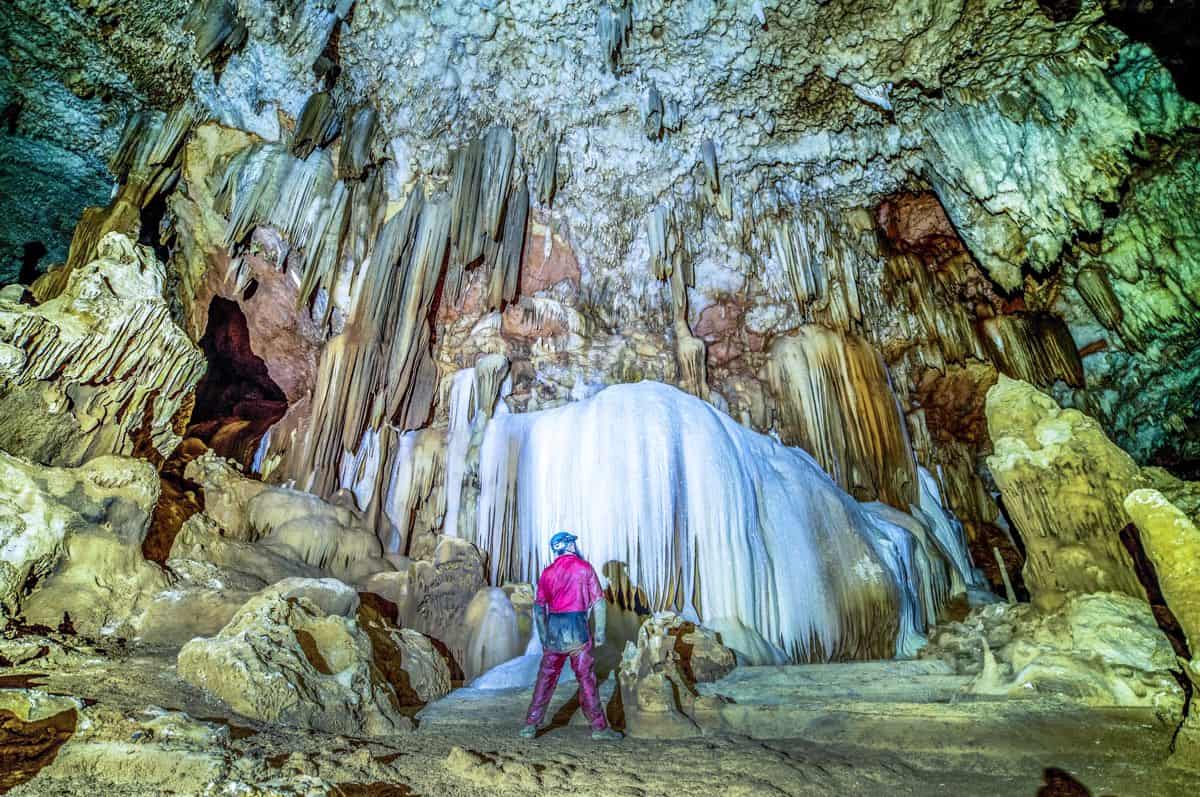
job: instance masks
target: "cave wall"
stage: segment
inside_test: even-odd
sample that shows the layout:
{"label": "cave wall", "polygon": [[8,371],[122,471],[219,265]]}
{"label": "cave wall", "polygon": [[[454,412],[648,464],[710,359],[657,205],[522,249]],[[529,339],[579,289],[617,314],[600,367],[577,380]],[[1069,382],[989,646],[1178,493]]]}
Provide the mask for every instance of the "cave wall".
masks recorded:
{"label": "cave wall", "polygon": [[[928,467],[983,558],[1007,535],[982,458],[991,452],[982,398],[1001,373],[1050,389],[1060,402],[1085,409],[1140,462],[1195,467],[1199,376],[1195,214],[1197,106],[1182,98],[1150,47],[1109,26],[1099,4],[1049,12],[1034,2],[876,5],[868,2],[740,4],[445,2],[418,9],[385,0],[334,3],[205,0],[185,16],[132,3],[54,13],[31,1],[20,8],[46,28],[65,28],[129,85],[102,109],[127,112],[123,129],[77,96],[63,105],[99,132],[62,142],[92,158],[110,155],[116,198],[83,217],[65,267],[38,282],[39,299],[54,296],[108,228],[147,235],[169,256],[169,296],[176,321],[198,341],[213,294],[240,303],[253,329],[285,330],[264,365],[291,376],[288,413],[266,436],[253,461],[263,476],[327,495],[349,487],[384,539],[425,540],[444,520],[448,473],[456,491],[470,488],[470,464],[448,461],[454,422],[451,376],[497,354],[506,364],[503,406],[512,413],[556,407],[620,382],[665,381],[703,398],[752,429],[803,445],[854,496],[907,509],[916,497],[916,465]],[[244,296],[249,283],[273,286],[265,301]],[[116,18],[116,44],[100,46],[105,21]],[[49,67],[30,87],[67,80]],[[142,53],[133,32],[163,45]]]}

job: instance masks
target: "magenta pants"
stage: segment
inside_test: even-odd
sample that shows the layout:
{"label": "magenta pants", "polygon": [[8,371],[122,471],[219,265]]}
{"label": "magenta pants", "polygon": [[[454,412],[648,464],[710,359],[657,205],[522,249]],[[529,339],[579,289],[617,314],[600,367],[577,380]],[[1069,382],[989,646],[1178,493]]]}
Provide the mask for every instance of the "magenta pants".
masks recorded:
{"label": "magenta pants", "polygon": [[593,646],[591,640],[582,647],[570,653],[544,650],[533,696],[526,718],[526,725],[540,725],[554,691],[564,663],[568,657],[578,682],[581,707],[594,730],[607,728],[607,721],[600,702],[594,670]]}

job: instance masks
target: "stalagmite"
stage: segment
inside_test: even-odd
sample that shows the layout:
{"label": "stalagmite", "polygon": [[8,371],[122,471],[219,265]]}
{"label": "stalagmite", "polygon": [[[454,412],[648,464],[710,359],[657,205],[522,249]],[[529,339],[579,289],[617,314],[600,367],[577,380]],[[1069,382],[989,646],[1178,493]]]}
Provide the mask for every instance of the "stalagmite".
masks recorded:
{"label": "stalagmite", "polygon": [[793,336],[781,338],[773,345],[768,366],[768,379],[777,402],[777,429],[784,443],[807,449],[842,488],[864,501],[876,498],[903,510],[918,503],[918,484],[915,461],[888,373],[878,352],[861,338],[843,335],[819,326],[806,325]]}
{"label": "stalagmite", "polygon": [[1134,572],[1133,563],[1118,535],[1130,521],[1121,503],[1127,495],[1143,481],[1134,460],[1107,439],[1094,420],[1074,409],[1061,409],[1053,399],[1024,382],[1002,377],[987,393],[987,418],[995,452],[986,460],[1008,513],[1025,543],[1027,558],[1022,575],[1033,599],[1052,603],[1068,592],[1113,591],[1144,599],[1145,593]]}
{"label": "stalagmite", "polygon": [[653,608],[676,607],[704,618],[707,624],[722,620],[750,628],[795,660],[885,656],[918,645],[911,632],[899,637],[902,604],[909,617],[923,616],[923,607],[906,606],[909,571],[900,560],[914,543],[910,533],[880,517],[870,516],[826,476],[808,455],[745,429],[708,405],[664,385],[643,383],[610,387],[589,400],[542,412],[496,416],[488,425],[481,454],[481,493],[476,541],[491,552],[492,580],[532,580],[548,562],[548,537],[563,527],[579,535],[583,552],[594,563],[622,562]]}

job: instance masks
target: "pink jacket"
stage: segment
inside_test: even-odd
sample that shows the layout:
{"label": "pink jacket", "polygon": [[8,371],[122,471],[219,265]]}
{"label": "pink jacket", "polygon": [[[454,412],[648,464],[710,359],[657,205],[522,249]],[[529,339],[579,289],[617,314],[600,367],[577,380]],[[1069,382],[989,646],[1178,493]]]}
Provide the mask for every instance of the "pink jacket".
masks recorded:
{"label": "pink jacket", "polygon": [[604,594],[594,569],[587,561],[572,553],[561,555],[542,572],[538,585],[536,603],[546,607],[551,614],[588,611],[595,602],[603,599]]}

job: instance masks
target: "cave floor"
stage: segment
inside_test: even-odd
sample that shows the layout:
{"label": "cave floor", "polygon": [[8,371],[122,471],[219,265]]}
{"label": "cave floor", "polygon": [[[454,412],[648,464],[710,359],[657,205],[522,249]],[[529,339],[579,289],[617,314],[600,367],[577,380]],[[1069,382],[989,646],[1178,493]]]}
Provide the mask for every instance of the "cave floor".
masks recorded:
{"label": "cave floor", "polygon": [[562,684],[550,712],[555,721],[532,742],[515,737],[529,692],[460,690],[420,712],[415,733],[369,740],[316,732],[285,731],[237,716],[177,678],[172,655],[110,653],[66,656],[42,666],[0,670],[0,688],[30,688],[80,699],[84,705],[73,737],[60,747],[53,762],[8,793],[15,795],[291,794],[484,796],[516,794],[650,797],[654,795],[1027,795],[1194,795],[1195,774],[1168,766],[1166,748],[1172,730],[1144,712],[1088,710],[1032,700],[946,701],[959,685],[935,666],[904,663],[740,670],[711,688],[739,707],[713,735],[683,740],[627,740],[605,744],[592,742],[574,707],[574,684]]}

